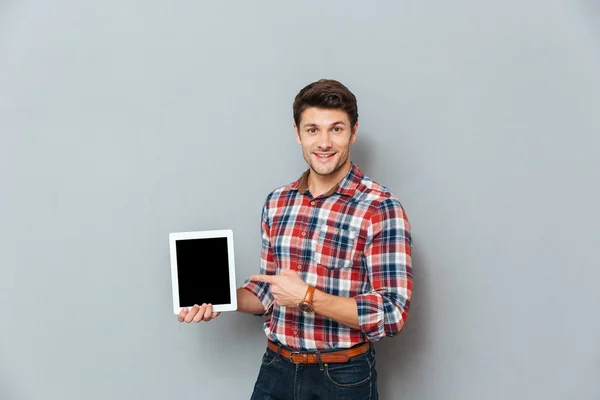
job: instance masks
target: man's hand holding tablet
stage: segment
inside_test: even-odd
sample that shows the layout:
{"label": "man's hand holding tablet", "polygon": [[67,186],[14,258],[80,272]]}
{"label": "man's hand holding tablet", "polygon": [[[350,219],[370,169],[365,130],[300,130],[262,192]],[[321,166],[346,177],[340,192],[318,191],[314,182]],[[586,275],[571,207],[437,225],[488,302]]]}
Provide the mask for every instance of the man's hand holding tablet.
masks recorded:
{"label": "man's hand holding tablet", "polygon": [[210,321],[214,319],[220,315],[220,312],[213,312],[212,304],[204,304],[201,306],[195,305],[188,310],[185,306],[182,308],[178,315],[178,321],[188,323],[193,322]]}

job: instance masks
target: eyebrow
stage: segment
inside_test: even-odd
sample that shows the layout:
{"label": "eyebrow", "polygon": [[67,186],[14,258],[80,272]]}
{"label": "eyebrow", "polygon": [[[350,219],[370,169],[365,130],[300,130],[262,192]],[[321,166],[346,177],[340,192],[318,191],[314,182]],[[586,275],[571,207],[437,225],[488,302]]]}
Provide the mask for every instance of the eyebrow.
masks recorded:
{"label": "eyebrow", "polygon": [[[304,128],[311,127],[317,127],[320,125],[313,123],[309,123],[304,125]],[[333,123],[329,126],[333,126],[340,125],[340,124],[345,126],[345,123],[342,121],[337,121]]]}

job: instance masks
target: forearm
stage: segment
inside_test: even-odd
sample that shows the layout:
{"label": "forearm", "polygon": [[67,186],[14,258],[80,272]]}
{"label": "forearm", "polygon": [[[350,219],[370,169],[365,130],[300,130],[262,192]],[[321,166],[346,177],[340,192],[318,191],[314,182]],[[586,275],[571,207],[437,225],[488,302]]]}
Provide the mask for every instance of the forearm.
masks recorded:
{"label": "forearm", "polygon": [[266,311],[262,303],[257,296],[256,296],[248,290],[242,287],[237,289],[237,311],[240,312],[254,314],[262,314]]}
{"label": "forearm", "polygon": [[319,290],[315,290],[313,301],[313,308],[314,312],[343,324],[354,329],[360,329],[357,304],[353,298],[349,298],[332,295],[323,292]]}

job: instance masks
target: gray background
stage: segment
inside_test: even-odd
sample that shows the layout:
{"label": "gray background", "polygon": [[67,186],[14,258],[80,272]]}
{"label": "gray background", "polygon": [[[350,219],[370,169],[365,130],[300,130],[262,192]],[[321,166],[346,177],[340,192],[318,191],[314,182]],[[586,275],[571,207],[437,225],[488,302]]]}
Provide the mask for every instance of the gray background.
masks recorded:
{"label": "gray background", "polygon": [[296,179],[306,166],[293,137],[291,103],[299,88],[322,77],[339,79],[352,89],[359,99],[360,127],[352,158],[364,171],[399,196],[413,225],[415,282],[413,304],[406,329],[397,337],[377,344],[382,399],[600,399],[599,247],[600,161],[600,5],[593,1],[433,1],[341,2],[65,1],[57,2],[0,0],[0,399],[248,399],[265,345],[260,318],[230,312],[203,326],[178,324],[171,308],[168,232],[229,227],[235,231],[238,284],[258,269],[260,208],[268,191]]}

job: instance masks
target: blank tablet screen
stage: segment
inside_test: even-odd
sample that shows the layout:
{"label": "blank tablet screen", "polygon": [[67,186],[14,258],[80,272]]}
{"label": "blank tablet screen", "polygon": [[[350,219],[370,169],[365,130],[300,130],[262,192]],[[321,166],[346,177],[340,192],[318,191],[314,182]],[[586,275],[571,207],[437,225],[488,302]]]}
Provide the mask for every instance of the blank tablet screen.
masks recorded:
{"label": "blank tablet screen", "polygon": [[221,304],[227,304],[231,302],[230,291],[230,282],[227,237],[218,238],[184,239],[176,240],[177,265],[180,307],[188,307],[198,304],[209,303],[214,305]]}

